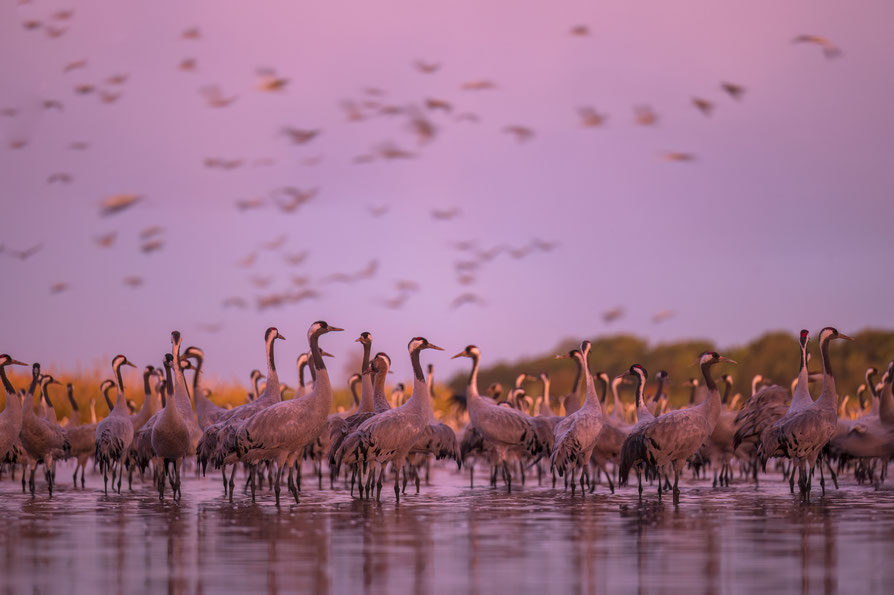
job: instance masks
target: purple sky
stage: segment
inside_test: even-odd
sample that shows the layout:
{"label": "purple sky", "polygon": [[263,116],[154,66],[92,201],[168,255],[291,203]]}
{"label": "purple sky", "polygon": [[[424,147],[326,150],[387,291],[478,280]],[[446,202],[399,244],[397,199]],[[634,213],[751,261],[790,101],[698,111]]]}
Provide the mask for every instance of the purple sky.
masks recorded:
{"label": "purple sky", "polygon": [[[174,327],[206,350],[211,375],[239,379],[263,363],[263,329],[275,324],[288,339],[277,355],[289,370],[312,320],[321,319],[348,329],[341,337],[327,337],[323,345],[343,362],[362,329],[374,333],[374,348],[391,353],[398,374],[409,375],[405,344],[419,334],[449,351],[430,357],[443,377],[468,365],[446,360],[470,342],[482,347],[486,363],[545,351],[564,338],[628,330],[656,341],[702,336],[726,345],[744,342],[769,329],[889,327],[894,171],[894,42],[889,33],[894,7],[890,2],[784,1],[565,2],[463,1],[437,4],[409,1],[70,3],[0,4],[0,109],[18,108],[16,116],[0,116],[0,222],[3,347],[16,358],[73,368],[121,352],[140,365],[159,362]],[[434,141],[419,147],[405,116],[377,116],[350,123],[340,105],[343,99],[363,100],[365,87],[383,89],[385,105],[416,106],[438,127]],[[473,285],[459,285],[452,263],[465,258],[451,243],[471,239],[482,251],[501,244],[522,247],[536,237],[560,246],[516,260],[504,253],[482,266]],[[320,299],[258,312],[257,295],[294,289],[290,276],[307,274]],[[283,186],[318,187],[320,193],[293,214],[280,212],[269,197]],[[75,84],[97,84],[116,73],[128,73],[119,101],[104,105],[96,94],[75,95]],[[386,140],[417,153],[416,159],[352,163]],[[129,210],[103,218],[98,213],[102,199],[122,192],[146,197]],[[475,112],[480,123],[461,122],[421,107],[426,97],[450,101],[456,112]],[[791,43],[800,34],[824,35],[842,48],[843,56],[827,60],[818,45]],[[290,83],[277,94],[258,90],[257,68],[272,67]],[[211,83],[239,99],[227,108],[209,108],[198,89]],[[349,285],[322,281],[333,272],[357,272],[376,259],[376,276]],[[163,250],[143,255],[138,233],[150,225],[163,225]],[[397,311],[383,306],[402,278],[421,286]],[[311,143],[297,147],[280,132],[283,126],[323,130]],[[46,34],[53,12],[74,6],[77,10],[58,39]],[[602,128],[582,129],[576,109],[588,105],[609,117]],[[651,105],[660,117],[655,128],[633,124],[634,105]],[[243,159],[243,166],[230,172],[202,166],[205,158]],[[501,130],[508,125],[527,125],[536,135],[523,145]],[[747,93],[737,102],[720,89],[721,80],[744,85]],[[487,303],[450,307],[455,297],[471,290]],[[422,74],[411,65],[417,58],[443,64],[436,74]],[[464,81],[492,79],[495,90],[461,91]],[[24,263],[8,254],[42,242],[44,248]],[[690,104],[695,95],[717,103],[709,118]],[[669,150],[693,153],[694,162],[668,162],[660,157]],[[262,209],[239,212],[237,199],[266,198]],[[599,314],[624,305],[624,317],[607,326]],[[305,264],[290,267],[281,255],[309,251]],[[100,249],[93,238],[117,230],[115,246]],[[454,220],[436,221],[431,210],[461,208]],[[222,308],[229,295],[248,299],[249,309]],[[71,185],[46,183],[54,171],[73,174]],[[278,252],[259,247],[285,233],[289,238]],[[43,110],[39,103],[48,98],[63,101],[65,111]],[[268,290],[254,288],[254,275],[274,277]],[[138,290],[122,286],[128,274],[145,278]],[[177,70],[183,58],[196,58],[196,73]],[[651,317],[665,308],[676,314],[659,325]],[[236,264],[252,252],[259,254],[251,270]],[[63,74],[64,65],[82,58],[88,66]],[[579,23],[590,27],[586,38],[568,34]],[[202,31],[200,40],[180,39],[194,25]],[[68,149],[75,140],[91,143],[86,152]],[[390,210],[377,219],[367,209],[382,205]],[[68,282],[67,291],[49,295],[55,282]],[[27,31],[21,24],[33,18],[45,26]],[[274,165],[253,167],[252,161],[270,157]],[[20,138],[29,143],[17,151],[7,145]]]}

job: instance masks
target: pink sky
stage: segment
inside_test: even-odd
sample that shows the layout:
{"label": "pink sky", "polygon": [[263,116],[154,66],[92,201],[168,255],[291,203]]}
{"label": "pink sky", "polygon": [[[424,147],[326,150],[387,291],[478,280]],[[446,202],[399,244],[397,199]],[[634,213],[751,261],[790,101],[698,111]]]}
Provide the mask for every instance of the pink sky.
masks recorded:
{"label": "pink sky", "polygon": [[[399,374],[409,375],[405,344],[419,334],[451,352],[432,359],[443,375],[466,367],[445,357],[475,342],[488,363],[546,351],[565,338],[624,330],[659,341],[702,336],[726,345],[744,342],[769,329],[890,327],[890,270],[894,137],[894,44],[888,31],[894,12],[891,2],[551,2],[367,2],[116,2],[64,3],[35,0],[28,5],[0,4],[0,108],[18,108],[16,117],[0,116],[0,179],[4,211],[0,220],[3,350],[17,358],[70,368],[121,352],[140,365],[159,362],[174,328],[206,349],[210,374],[239,379],[263,363],[263,331],[275,324],[288,339],[277,355],[291,367],[310,322],[321,318],[347,329],[343,337],[327,337],[326,349],[345,359],[362,329],[374,333],[374,349],[389,351]],[[424,112],[438,129],[434,141],[419,147],[403,116],[347,122],[339,102],[362,99],[365,87],[382,88],[386,104],[408,107],[436,97],[480,116],[479,123],[458,122],[440,112]],[[504,253],[480,268],[475,285],[460,286],[454,272],[455,240],[476,240],[478,248],[525,245],[537,237],[560,245],[517,261]],[[291,275],[306,275],[321,298],[259,312],[257,295],[291,289]],[[284,186],[319,187],[319,194],[295,213],[285,214],[270,203],[270,193]],[[116,103],[74,94],[75,84],[98,84],[115,73],[129,74]],[[352,159],[388,139],[419,155],[411,160],[354,164]],[[76,12],[58,39],[20,24],[73,6]],[[100,217],[99,202],[117,193],[139,193],[145,199],[120,215]],[[373,258],[380,264],[374,277],[348,285],[322,282],[331,273],[359,271]],[[271,66],[290,83],[278,94],[258,90],[255,69]],[[791,43],[800,34],[823,35],[843,48],[842,57],[827,60],[817,45]],[[382,306],[402,278],[422,286],[398,311]],[[198,91],[210,83],[239,98],[227,108],[210,109]],[[140,253],[139,230],[151,225],[164,226],[162,251]],[[284,125],[323,131],[306,146],[294,146],[280,132]],[[609,116],[604,128],[583,129],[575,111],[588,105]],[[650,104],[661,118],[655,128],[634,125],[632,106]],[[232,171],[206,169],[205,157],[240,158],[247,164]],[[524,124],[536,135],[520,145],[502,128]],[[722,93],[720,81],[739,83],[748,89],[740,102]],[[265,196],[268,206],[242,214],[235,202]],[[7,254],[41,242],[44,248],[24,263]],[[659,157],[668,150],[694,153],[695,162],[666,162]],[[691,106],[693,95],[717,102],[710,118]],[[479,294],[487,304],[450,307],[467,290]],[[435,74],[422,74],[411,66],[417,58],[443,64]],[[599,314],[621,304],[626,315],[608,327]],[[495,90],[463,91],[462,82],[492,79]],[[246,311],[221,307],[227,296],[241,296],[251,303]],[[310,252],[301,266],[286,265],[281,252]],[[461,216],[436,222],[429,212],[455,206]],[[93,238],[117,230],[116,245],[102,250]],[[288,239],[278,252],[258,248],[283,233]],[[46,183],[54,171],[73,174],[70,185]],[[197,59],[197,73],[180,72],[176,67],[187,56]],[[254,275],[274,277],[266,291],[252,286]],[[39,108],[50,97],[64,102],[64,112]],[[122,287],[128,274],[145,278],[138,290]],[[676,314],[657,326],[651,316],[665,308]],[[236,264],[254,250],[259,256],[250,270]],[[63,73],[65,64],[86,58],[88,67]],[[197,26],[200,40],[181,40],[181,31]],[[590,27],[586,38],[568,34],[577,23]],[[373,219],[371,205],[389,205],[387,215]],[[73,140],[90,142],[87,152],[67,149]],[[49,295],[55,282],[68,282],[67,291]],[[21,150],[6,146],[16,138],[29,141]],[[250,166],[252,160],[268,157],[273,166]]]}

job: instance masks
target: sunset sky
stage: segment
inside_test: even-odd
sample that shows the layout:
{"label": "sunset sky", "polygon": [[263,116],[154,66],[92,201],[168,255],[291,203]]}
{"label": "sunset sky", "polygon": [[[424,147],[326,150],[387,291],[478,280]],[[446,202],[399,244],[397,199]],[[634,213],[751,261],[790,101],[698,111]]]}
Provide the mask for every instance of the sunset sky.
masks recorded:
{"label": "sunset sky", "polygon": [[[390,352],[397,374],[410,377],[406,343],[417,334],[447,349],[428,358],[444,377],[469,363],[447,359],[470,342],[480,345],[486,364],[550,350],[562,339],[628,331],[657,342],[699,336],[727,346],[745,342],[767,330],[891,328],[891,259],[894,254],[894,41],[890,34],[894,5],[889,1],[674,2],[380,1],[29,2],[0,4],[0,245],[2,346],[13,357],[72,370],[123,353],[140,366],[160,363],[173,329],[206,351],[211,377],[244,379],[263,362],[263,332],[273,324],[288,338],[277,353],[282,381],[294,385],[293,358],[306,347],[305,330],[318,318],[347,330],[324,339],[338,377],[360,331],[372,331],[375,349]],[[138,194],[142,199],[119,213],[101,216],[102,200],[117,194]],[[259,298],[310,290],[319,297],[259,310]],[[294,212],[283,212],[287,187],[318,191]],[[816,43],[793,43],[794,37],[822,35],[842,51],[830,59]],[[600,127],[583,127],[577,110],[589,106],[608,118]],[[263,67],[288,80],[281,90],[260,90]],[[651,106],[659,120],[651,127],[634,122],[634,106]],[[200,89],[216,84],[230,105],[212,108]],[[414,114],[435,127],[433,139],[420,139],[410,123]],[[284,127],[320,131],[304,145],[293,144]],[[399,309],[385,304],[400,295],[399,280],[418,283]],[[415,157],[385,160],[379,149],[390,143]],[[240,161],[232,170],[205,167],[206,158]],[[456,262],[478,262],[470,277],[460,281]],[[525,143],[504,129],[513,125],[534,131]],[[452,112],[426,108],[427,98],[450,102]],[[723,81],[745,87],[739,100],[723,91]],[[606,324],[601,313],[623,306],[623,317]],[[709,117],[694,107],[693,97],[713,102]],[[364,119],[349,120],[345,101],[358,105]],[[483,302],[453,306],[454,300],[471,292]],[[428,74],[413,66],[417,59],[440,67]],[[242,211],[236,202],[260,199],[261,207]],[[139,233],[153,225],[164,231],[145,241]],[[102,248],[95,239],[116,231],[113,244]],[[491,81],[492,89],[462,89],[475,81]],[[140,247],[153,239],[164,244],[147,255]],[[691,154],[691,161],[667,160],[666,153]],[[227,298],[241,298],[248,307],[223,306]],[[349,284],[331,275],[363,273]],[[141,277],[141,287],[124,286],[128,276]],[[14,252],[41,246],[24,261]],[[58,173],[71,175],[70,183],[47,180]],[[194,71],[178,68],[184,59],[195,59]],[[79,95],[74,87],[90,84],[95,91]],[[672,313],[660,324],[652,318],[665,309]],[[63,109],[42,107],[46,100],[59,100]],[[521,259],[510,251],[533,246]],[[281,248],[262,247],[284,236]],[[487,262],[479,255],[501,246]],[[459,213],[441,220],[432,211]],[[198,40],[182,35],[196,27]],[[108,79],[126,73],[123,85]],[[570,33],[582,24],[588,35]]]}

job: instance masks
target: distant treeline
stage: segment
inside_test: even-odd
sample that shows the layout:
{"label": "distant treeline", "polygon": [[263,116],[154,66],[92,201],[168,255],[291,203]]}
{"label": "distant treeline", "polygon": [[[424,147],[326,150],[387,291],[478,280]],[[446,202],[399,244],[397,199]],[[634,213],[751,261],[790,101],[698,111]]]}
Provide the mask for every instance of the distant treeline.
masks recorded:
{"label": "distant treeline", "polygon": [[[688,401],[690,390],[685,384],[692,376],[701,379],[700,370],[693,365],[702,351],[713,350],[737,361],[739,365],[724,365],[715,367],[715,378],[727,372],[734,378],[733,394],[750,395],[752,377],[758,373],[787,388],[797,375],[799,364],[797,332],[769,332],[743,346],[720,348],[710,341],[690,340],[650,345],[647,340],[627,334],[593,338],[590,359],[592,372],[605,371],[612,377],[621,373],[635,363],[640,363],[648,370],[650,379],[645,394],[654,393],[656,386],[651,380],[659,370],[668,371],[671,382],[667,390],[673,405],[678,406]],[[879,369],[878,379],[894,356],[894,331],[867,329],[852,335],[856,341],[836,341],[832,343],[831,354],[838,395],[855,395],[858,386],[863,383],[866,367],[873,366]],[[580,344],[576,340],[565,340],[556,348],[539,357],[521,360],[512,364],[500,363],[479,370],[479,389],[482,393],[493,382],[500,382],[507,392],[512,387],[515,379],[521,372],[537,376],[544,371],[550,375],[552,398],[570,393],[576,371],[575,363],[566,359],[555,359],[555,354],[565,354]],[[813,329],[809,349],[812,355],[809,369],[820,373],[822,368],[816,336],[819,329]],[[458,394],[464,394],[467,375],[459,374],[450,379],[449,387]],[[542,393],[542,384],[533,382],[525,385],[527,393],[535,396]],[[625,400],[631,399],[629,388]]]}

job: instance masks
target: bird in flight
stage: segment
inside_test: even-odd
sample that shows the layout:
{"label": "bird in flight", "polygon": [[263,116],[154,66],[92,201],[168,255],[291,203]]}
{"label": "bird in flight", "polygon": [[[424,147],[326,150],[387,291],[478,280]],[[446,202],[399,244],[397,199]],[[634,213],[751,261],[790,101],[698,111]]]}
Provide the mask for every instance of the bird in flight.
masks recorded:
{"label": "bird in flight", "polygon": [[209,107],[218,108],[227,107],[238,99],[238,96],[226,97],[218,85],[208,85],[201,88],[200,92],[205,99]]}
{"label": "bird in flight", "polygon": [[640,125],[647,126],[651,126],[656,124],[658,120],[658,117],[649,105],[634,106],[635,122]]}
{"label": "bird in flight", "polygon": [[693,105],[706,116],[710,116],[714,108],[715,107],[713,103],[705,99],[697,97],[693,97],[692,100]]}
{"label": "bird in flight", "polygon": [[128,209],[143,198],[140,194],[118,194],[109,196],[102,201],[100,214],[106,216],[118,213]]}
{"label": "bird in flight", "polygon": [[320,134],[321,130],[317,129],[301,129],[287,126],[283,128],[282,132],[295,144],[303,145],[311,141]]}
{"label": "bird in flight", "polygon": [[806,43],[811,43],[819,46],[822,50],[827,59],[832,59],[838,57],[843,53],[839,47],[827,38],[816,35],[808,35],[798,35],[793,39],[793,43],[797,44]]}
{"label": "bird in flight", "polygon": [[572,27],[569,33],[574,36],[589,36],[589,29],[587,25],[580,24]]}
{"label": "bird in flight", "polygon": [[39,243],[24,250],[9,250],[8,253],[11,257],[17,258],[20,260],[25,261],[26,260],[38,252],[43,248],[43,243]]}
{"label": "bird in flight", "polygon": [[585,106],[578,108],[578,113],[580,117],[582,126],[587,128],[598,127],[602,126],[607,119],[607,116],[603,114],[599,114],[594,108]]}
{"label": "bird in flight", "polygon": [[745,92],[745,88],[740,85],[728,82],[721,82],[721,88],[734,99],[739,100],[743,96]]}
{"label": "bird in flight", "polygon": [[690,162],[695,160],[695,155],[691,153],[683,152],[665,152],[662,156],[663,159],[667,161],[682,162]]}
{"label": "bird in flight", "polygon": [[436,72],[440,69],[441,65],[440,63],[436,63],[426,62],[422,60],[418,60],[414,62],[414,67],[420,72],[426,74],[432,74]]}
{"label": "bird in flight", "polygon": [[531,139],[534,135],[534,131],[527,127],[519,125],[511,125],[503,128],[503,132],[514,135],[518,143],[524,143]]}

